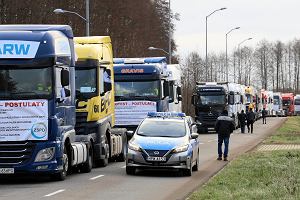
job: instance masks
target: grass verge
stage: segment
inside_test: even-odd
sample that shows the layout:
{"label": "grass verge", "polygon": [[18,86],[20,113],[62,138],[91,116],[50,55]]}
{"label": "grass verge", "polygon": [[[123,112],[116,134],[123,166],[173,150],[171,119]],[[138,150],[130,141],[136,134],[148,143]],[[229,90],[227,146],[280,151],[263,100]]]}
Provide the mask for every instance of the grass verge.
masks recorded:
{"label": "grass verge", "polygon": [[264,141],[264,144],[300,144],[300,116],[297,116],[293,117],[289,117],[287,121],[278,129],[276,133],[268,138]]}
{"label": "grass verge", "polygon": [[281,199],[300,200],[300,151],[274,151],[272,152],[254,152],[246,154],[242,157],[229,163],[226,168],[223,169],[221,173],[214,177],[198,191],[195,192],[187,199],[192,200],[212,199],[214,200],[239,199],[243,200],[248,199]]}

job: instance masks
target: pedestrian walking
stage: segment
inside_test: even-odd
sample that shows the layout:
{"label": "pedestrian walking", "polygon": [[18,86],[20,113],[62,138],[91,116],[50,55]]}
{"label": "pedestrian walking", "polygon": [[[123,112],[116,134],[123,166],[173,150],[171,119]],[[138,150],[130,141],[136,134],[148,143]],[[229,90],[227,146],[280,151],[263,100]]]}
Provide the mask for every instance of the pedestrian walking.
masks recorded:
{"label": "pedestrian walking", "polygon": [[242,110],[238,117],[239,119],[240,126],[241,130],[241,133],[245,133],[245,129],[247,117],[244,111],[245,110]]}
{"label": "pedestrian walking", "polygon": [[250,108],[250,110],[247,114],[247,124],[248,134],[251,130],[251,133],[253,133],[253,125],[255,121],[255,113],[254,113],[252,108]]}
{"label": "pedestrian walking", "polygon": [[[227,110],[223,110],[221,116],[218,117],[215,125],[215,129],[218,134],[218,156],[217,160],[222,160],[222,156],[223,156],[225,162],[226,161],[228,160],[229,142],[230,134],[233,132],[234,128],[234,122],[232,118],[228,116],[228,112]],[[222,146],[224,142],[224,155],[222,151]]]}
{"label": "pedestrian walking", "polygon": [[265,108],[263,108],[262,112],[262,116],[263,124],[267,124],[266,123],[267,112]]}

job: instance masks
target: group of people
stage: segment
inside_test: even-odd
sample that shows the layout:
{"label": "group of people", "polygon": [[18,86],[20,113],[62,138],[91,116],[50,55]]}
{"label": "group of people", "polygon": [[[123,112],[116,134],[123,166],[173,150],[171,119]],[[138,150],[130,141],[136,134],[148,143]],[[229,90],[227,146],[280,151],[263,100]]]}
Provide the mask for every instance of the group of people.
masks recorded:
{"label": "group of people", "polygon": [[[230,117],[228,115],[228,111],[224,109],[220,116],[218,117],[215,125],[215,129],[218,134],[218,156],[217,160],[222,160],[222,157],[226,162],[228,159],[228,150],[230,134],[232,133],[235,128],[234,120]],[[245,127],[247,123],[248,133],[253,133],[253,125],[255,121],[256,117],[254,111],[253,113],[253,108],[250,108],[249,112],[245,113],[243,109],[241,113],[240,113],[238,117],[240,124],[241,129],[241,133],[245,133]],[[267,110],[266,112],[265,107],[262,111],[262,114],[263,124],[266,124]],[[222,148],[223,142],[225,147],[224,149],[224,153],[223,154]]]}

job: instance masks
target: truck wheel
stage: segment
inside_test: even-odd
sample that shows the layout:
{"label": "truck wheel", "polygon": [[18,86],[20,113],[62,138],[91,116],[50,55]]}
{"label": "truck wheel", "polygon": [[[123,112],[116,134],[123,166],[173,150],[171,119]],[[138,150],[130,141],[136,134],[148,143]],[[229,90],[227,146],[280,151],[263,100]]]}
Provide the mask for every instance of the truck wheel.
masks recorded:
{"label": "truck wheel", "polygon": [[123,141],[122,151],[118,156],[116,160],[119,162],[124,162],[126,159],[127,145],[127,140]]}
{"label": "truck wheel", "polygon": [[134,175],[136,170],[136,168],[134,167],[130,167],[126,166],[126,174],[129,175]]}
{"label": "truck wheel", "polygon": [[84,162],[80,168],[80,171],[84,173],[88,173],[91,172],[93,165],[93,154],[92,147],[90,147],[88,152],[87,155],[88,153],[87,157],[87,161],[85,163]]}
{"label": "truck wheel", "polygon": [[52,175],[52,179],[56,181],[61,181],[65,180],[66,177],[69,169],[69,160],[66,148],[64,145],[64,151],[62,161],[63,168],[61,172],[57,173]]}
{"label": "truck wheel", "polygon": [[102,167],[104,167],[108,165],[109,151],[109,145],[108,140],[106,135],[105,137],[105,147],[104,149],[106,150],[106,154],[104,159],[100,159],[99,161],[99,165]]}

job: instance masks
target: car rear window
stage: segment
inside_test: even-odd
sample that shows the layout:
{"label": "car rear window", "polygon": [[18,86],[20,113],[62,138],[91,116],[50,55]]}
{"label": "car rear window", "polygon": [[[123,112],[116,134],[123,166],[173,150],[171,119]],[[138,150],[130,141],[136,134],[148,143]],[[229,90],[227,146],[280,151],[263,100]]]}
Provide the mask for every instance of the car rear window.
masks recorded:
{"label": "car rear window", "polygon": [[147,119],[142,122],[142,123],[138,129],[138,130],[137,134],[142,136],[157,137],[181,137],[185,136],[185,125],[183,120],[164,120],[166,119],[160,120],[151,120]]}

